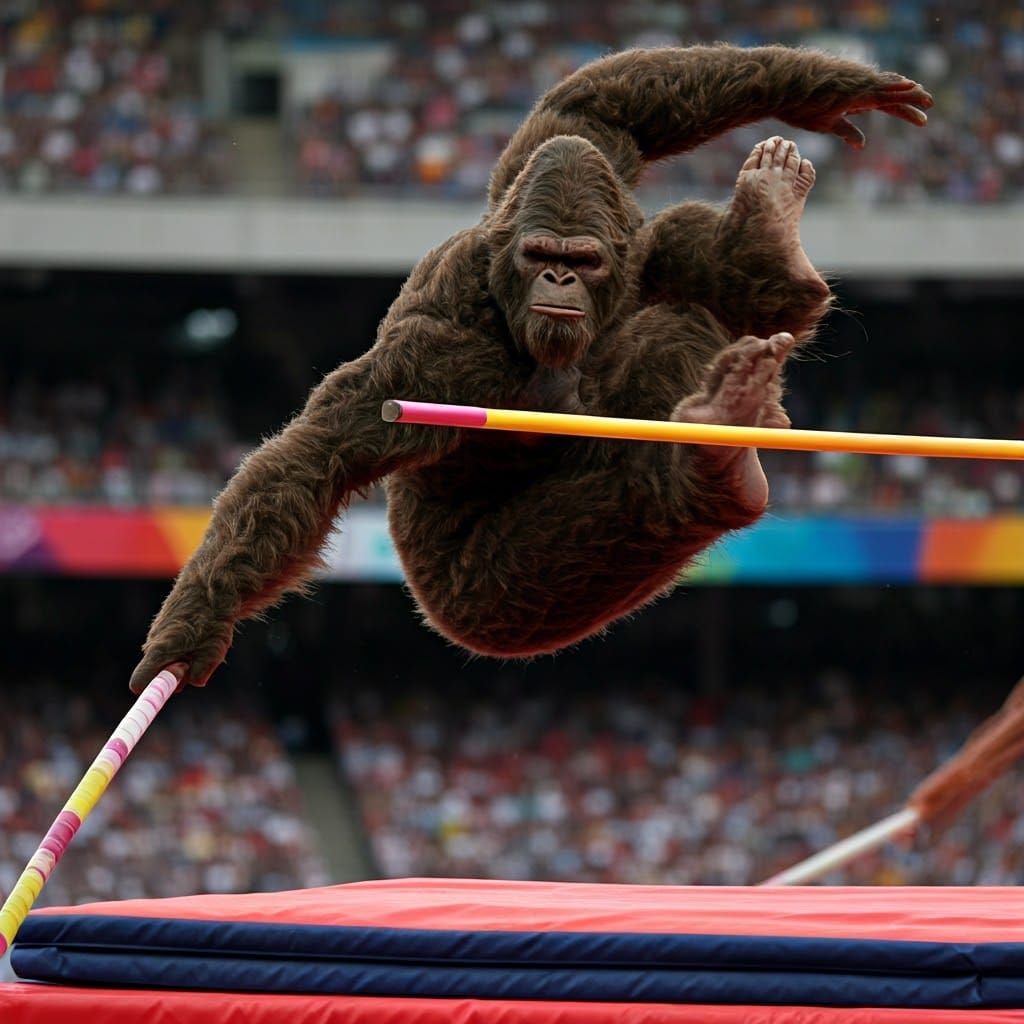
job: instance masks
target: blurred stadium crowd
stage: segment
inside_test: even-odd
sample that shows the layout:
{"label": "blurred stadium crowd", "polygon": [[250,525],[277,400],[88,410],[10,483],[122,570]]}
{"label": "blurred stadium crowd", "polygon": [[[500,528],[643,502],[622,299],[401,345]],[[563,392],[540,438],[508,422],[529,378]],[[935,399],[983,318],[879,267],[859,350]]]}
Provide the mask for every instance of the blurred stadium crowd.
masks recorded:
{"label": "blurred stadium crowd", "polygon": [[[363,691],[332,707],[337,766],[355,792],[378,871],[386,876],[442,875],[665,884],[750,884],[896,809],[917,783],[954,750],[990,707],[981,707],[968,688],[944,707],[922,682],[863,695],[839,673],[825,673],[811,690],[744,688],[722,700],[695,696],[659,681],[505,700],[490,695],[457,702],[435,689],[396,698]],[[97,807],[46,888],[39,905],[67,905],[98,900],[296,888],[330,881],[290,761],[267,716],[213,692],[196,697],[189,708],[168,707]],[[121,713],[109,701],[60,691],[44,679],[6,685],[0,757],[0,893],[7,892]],[[1017,884],[1024,873],[1024,783],[1019,770],[994,785],[950,830],[915,849],[895,846],[862,859],[831,879],[856,884]]]}
{"label": "blurred stadium crowd", "polygon": [[[585,4],[548,0],[402,2],[225,0],[208,4],[193,0],[23,0],[0,5],[0,189],[34,193],[52,191],[147,194],[229,192],[238,175],[231,103],[213,99],[235,87],[217,88],[233,48],[254,41],[277,48],[280,59],[279,141],[291,173],[280,185],[312,196],[354,195],[383,190],[421,196],[481,197],[495,158],[536,97],[568,72],[613,48],[724,41],[748,46],[774,42],[825,47],[916,77],[935,93],[937,103],[926,132],[871,120],[869,149],[856,155],[829,137],[800,135],[801,147],[819,168],[819,192],[832,199],[879,202],[928,198],[978,203],[1020,198],[1024,183],[1024,12],[1017,0],[969,0],[953,10],[931,0],[852,1],[820,6],[797,0],[690,4],[611,0]],[[727,194],[745,155],[765,130],[750,128],[651,173],[650,183],[676,196]],[[324,71],[324,54],[333,55],[333,71]]]}
{"label": "blurred stadium crowd", "polygon": [[[229,705],[220,698],[165,710],[131,758],[130,767],[103,796],[44,891],[38,905],[64,905],[101,900],[170,896],[196,892],[266,891],[326,884],[326,871],[304,811],[293,769],[268,718],[253,708],[251,701]],[[6,680],[2,696],[4,726],[0,733],[0,893],[8,893],[48,827],[124,712],[124,702],[60,690],[47,680]]]}
{"label": "blurred stadium crowd", "polygon": [[[338,0],[0,0],[0,193],[152,196],[243,193],[235,136],[244,113],[216,95],[235,48],[256,45],[279,54],[280,106],[272,116],[286,191],[319,198],[382,195],[478,200],[497,154],[540,92],[586,61],[622,46],[710,42],[807,44],[838,50],[922,80],[937,98],[926,132],[872,118],[867,150],[854,154],[829,137],[798,135],[819,170],[818,191],[835,202],[947,201],[981,203],[1024,200],[1024,9],[1019,0],[967,0],[955,10],[929,0],[849,0],[824,6],[793,0],[702,2],[507,0],[503,2]],[[922,677],[893,671],[864,684],[827,671],[811,686],[774,689],[756,678],[720,701],[651,678],[507,697],[500,686],[459,701],[440,688],[400,697],[369,691],[350,694],[330,709],[334,763],[354,793],[378,868],[385,875],[441,874],[649,883],[750,884],[892,811],[992,708],[969,684],[945,700]],[[283,350],[296,355],[275,396],[217,371],[211,352],[160,349],[161,341],[114,320],[123,348],[106,351],[74,334],[50,349],[38,343],[36,324],[19,328],[19,360],[0,366],[0,503],[207,506],[257,439],[302,392],[295,383],[325,360],[295,341],[336,328],[329,312],[297,326],[280,316],[236,358],[279,366]],[[211,694],[163,713],[46,888],[42,904],[319,885],[329,875],[286,749],[261,705]],[[927,326],[915,322],[861,390],[832,373],[825,390],[796,378],[786,404],[797,427],[1024,438],[1024,388],[1004,358],[986,349],[972,378],[970,353],[923,370],[920,352],[935,354]],[[8,891],[63,801],[124,711],[120,699],[70,694],[41,677],[5,678],[0,695],[0,894]],[[1022,508],[1024,464],[763,452],[776,512],[984,516]],[[996,785],[927,849],[890,849],[857,862],[840,879],[854,884],[1019,884],[1024,874],[1024,778],[1019,771]],[[648,184],[663,196],[722,197],[762,128],[748,128],[651,173]],[[955,346],[965,334],[959,321],[940,325]],[[250,318],[288,306],[272,296]],[[85,307],[69,304],[64,329]]]}
{"label": "blurred stadium crowd", "polygon": [[223,126],[204,115],[199,61],[201,32],[210,24],[199,3],[131,2],[92,2],[88,0],[40,0],[0,5],[0,70],[2,105],[0,124],[0,187],[30,193],[67,190],[145,195],[156,193],[218,191],[230,181],[229,144]]}
{"label": "blurred stadium crowd", "polygon": [[[32,375],[19,376],[0,390],[0,501],[39,504],[90,503],[121,507],[145,505],[208,505],[256,440],[237,436],[228,395],[201,376],[181,370],[148,392],[118,369],[115,381],[101,376],[54,385]],[[893,512],[978,517],[1019,508],[1024,492],[1024,465],[1010,462],[874,457],[823,453],[764,453],[763,459],[772,487],[772,504],[777,511],[828,513],[842,510],[885,514]],[[855,403],[795,390],[786,403],[796,424],[831,429],[989,437],[1024,437],[1024,389],[1017,387],[979,396],[958,391],[951,380],[939,374],[918,400],[908,402],[898,380],[892,389],[872,391]],[[373,500],[382,501],[382,492],[373,492]]]}
{"label": "blurred stadium crowd", "polygon": [[115,370],[116,380],[72,380],[51,388],[32,375],[21,376],[0,399],[0,500],[46,504],[84,502],[115,506],[208,504],[234,470],[248,446],[234,438],[222,396],[201,387],[195,376],[184,372],[165,381],[156,393],[141,394],[130,374]]}
{"label": "blurred stadium crowd", "polygon": [[[402,18],[384,13],[361,27],[366,36],[393,39],[393,52],[373,84],[338,82],[296,113],[297,156],[301,182],[317,194],[345,193],[369,184],[397,186],[412,192],[430,188],[452,196],[481,196],[497,155],[535,99],[576,67],[611,50],[635,46],[686,45],[724,41],[747,46],[774,43],[819,46],[895,69],[925,82],[937,97],[927,132],[906,132],[905,126],[871,123],[871,144],[865,156],[853,155],[832,138],[799,133],[803,153],[818,165],[820,192],[832,197],[879,201],[937,198],[965,202],[982,202],[1019,196],[1024,182],[1024,12],[1015,1],[958,5],[955,24],[940,4],[919,0],[814,5],[797,0],[697,4],[605,2],[583,5],[526,0],[507,4],[441,4],[451,15],[435,18],[433,4],[401,5]],[[657,169],[647,181],[692,196],[729,194],[740,165],[765,129],[741,130],[689,157]],[[330,14],[316,27],[342,35],[355,28],[343,18],[333,25]],[[338,15],[346,4],[336,3],[327,9]]]}
{"label": "blurred stadium crowd", "polygon": [[[747,885],[758,881],[898,809],[917,783],[955,751],[973,725],[995,708],[972,706],[969,689],[943,707],[923,682],[889,678],[869,697],[838,673],[823,674],[810,694],[797,687],[770,692],[755,686],[731,692],[724,701],[690,696],[658,681],[635,685],[614,683],[584,695],[561,694],[511,701],[480,694],[460,704],[435,691],[392,701],[366,692],[335,708],[336,756],[356,788],[379,868],[387,875],[532,878],[618,883]],[[1019,769],[990,788],[947,832],[916,848],[896,845],[857,861],[827,881],[850,884],[1019,884],[1024,872],[1024,780]]]}

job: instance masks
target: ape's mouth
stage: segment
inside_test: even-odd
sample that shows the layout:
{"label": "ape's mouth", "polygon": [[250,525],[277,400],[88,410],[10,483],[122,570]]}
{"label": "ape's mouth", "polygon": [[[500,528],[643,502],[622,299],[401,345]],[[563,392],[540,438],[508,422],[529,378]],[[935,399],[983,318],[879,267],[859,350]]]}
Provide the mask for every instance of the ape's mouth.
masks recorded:
{"label": "ape's mouth", "polygon": [[583,318],[587,315],[584,310],[574,307],[549,305],[545,304],[536,304],[529,307],[531,312],[555,318],[561,318],[578,319]]}

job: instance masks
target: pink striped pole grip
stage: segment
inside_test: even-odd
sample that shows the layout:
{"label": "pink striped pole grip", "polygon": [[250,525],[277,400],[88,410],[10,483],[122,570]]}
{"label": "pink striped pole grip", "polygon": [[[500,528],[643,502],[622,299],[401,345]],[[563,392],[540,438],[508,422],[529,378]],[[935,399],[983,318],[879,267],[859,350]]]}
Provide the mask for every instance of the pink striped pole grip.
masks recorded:
{"label": "pink striped pole grip", "polygon": [[179,682],[170,669],[164,669],[151,681],[115,730],[58,815],[0,909],[0,956],[4,955],[48,879],[73,838],[143,734],[178,686]]}
{"label": "pink striped pole grip", "polygon": [[488,421],[488,410],[482,407],[420,402],[401,400],[388,400],[383,403],[381,411],[382,419],[388,422],[400,422],[425,425],[463,427],[484,427]]}

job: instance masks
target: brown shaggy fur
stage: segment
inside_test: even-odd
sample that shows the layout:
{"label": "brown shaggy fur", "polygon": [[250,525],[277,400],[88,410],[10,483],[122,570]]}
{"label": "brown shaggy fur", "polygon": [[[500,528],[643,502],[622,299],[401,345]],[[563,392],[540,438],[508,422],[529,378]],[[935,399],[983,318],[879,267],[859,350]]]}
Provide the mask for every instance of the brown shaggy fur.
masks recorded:
{"label": "brown shaggy fur", "polygon": [[[685,446],[519,437],[384,423],[379,409],[389,397],[665,419],[701,390],[711,360],[740,336],[784,331],[807,338],[829,303],[828,289],[817,276],[792,275],[764,216],[748,204],[740,216],[692,202],[667,209],[646,225],[630,191],[648,162],[693,148],[738,125],[773,116],[799,127],[835,133],[854,145],[862,140],[843,114],[877,108],[919,124],[928,94],[900,77],[825,55],[776,47],[747,50],[719,47],[629,51],[587,65],[546,94],[511,141],[492,177],[488,210],[478,225],[454,236],[418,263],[379,329],[375,347],[327,376],[292,423],[248,457],[218,499],[206,536],[156,616],[131,685],[138,690],[165,664],[187,662],[186,682],[203,685],[230,647],[235,624],[305,584],[337,512],[352,493],[388,476],[390,526],[411,588],[428,622],[453,641],[484,654],[517,656],[555,650],[594,632],[670,587],[687,561],[726,531],[752,522],[763,509],[744,507],[718,461]],[[585,321],[555,321],[542,338],[528,324],[523,278],[513,267],[517,241],[531,231],[596,237],[603,245],[611,273],[589,290],[595,313]]]}

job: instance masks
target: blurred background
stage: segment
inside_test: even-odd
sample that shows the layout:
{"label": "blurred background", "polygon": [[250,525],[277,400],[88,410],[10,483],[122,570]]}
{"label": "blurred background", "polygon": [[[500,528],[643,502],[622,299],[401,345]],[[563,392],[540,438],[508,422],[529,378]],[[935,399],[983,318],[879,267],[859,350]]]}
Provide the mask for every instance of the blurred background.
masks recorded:
{"label": "blurred background", "polygon": [[[808,44],[880,64],[922,81],[937,99],[926,131],[875,115],[860,119],[869,146],[857,154],[827,136],[794,135],[819,172],[803,230],[810,258],[835,279],[839,301],[813,350],[792,370],[788,408],[797,427],[1024,438],[1024,10],[1016,0],[803,3],[483,2],[0,0],[0,896],[8,891],[58,809],[131,701],[125,685],[150,619],[203,530],[212,499],[247,450],[288,419],[324,372],[364,351],[408,270],[429,247],[479,218],[490,166],[538,94],[584,62],[621,46],[727,42]],[[1024,670],[1024,467],[1014,464],[783,453],[764,456],[774,494],[769,516],[700,560],[685,587],[600,640],[525,666],[470,660],[421,627],[404,591],[377,494],[352,506],[331,546],[324,580],[311,601],[293,601],[245,629],[209,690],[183,693],[160,716],[53,876],[42,903],[299,887],[365,877],[429,874],[658,883],[749,884],[893,810],[1003,697]],[[1019,884],[1024,878],[1024,774],[1001,780],[946,833],[862,859],[828,881],[873,884]],[[684,198],[726,199],[750,145],[784,127],[768,123],[747,128],[651,172],[640,195],[647,210]]]}

